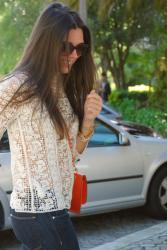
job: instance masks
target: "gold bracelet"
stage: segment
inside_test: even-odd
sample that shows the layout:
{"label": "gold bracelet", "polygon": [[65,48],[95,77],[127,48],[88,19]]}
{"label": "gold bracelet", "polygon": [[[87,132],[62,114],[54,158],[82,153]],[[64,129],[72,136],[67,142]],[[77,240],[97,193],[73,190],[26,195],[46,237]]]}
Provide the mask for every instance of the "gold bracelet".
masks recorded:
{"label": "gold bracelet", "polygon": [[82,142],[87,142],[92,136],[94,132],[93,128],[90,133],[88,135],[84,135],[83,133],[79,131],[78,136]]}
{"label": "gold bracelet", "polygon": [[94,130],[95,126],[96,125],[91,125],[93,126],[84,127],[84,125],[81,129],[82,134],[84,131],[90,131],[88,132],[92,131],[91,132]]}

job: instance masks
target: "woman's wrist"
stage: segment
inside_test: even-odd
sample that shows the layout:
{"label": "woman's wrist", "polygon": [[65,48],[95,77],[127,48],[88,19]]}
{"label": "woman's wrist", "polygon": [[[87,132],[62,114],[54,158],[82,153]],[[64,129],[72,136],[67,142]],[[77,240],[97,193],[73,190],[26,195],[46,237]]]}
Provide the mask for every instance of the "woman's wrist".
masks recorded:
{"label": "woman's wrist", "polygon": [[84,120],[80,131],[79,131],[78,135],[81,140],[81,141],[85,142],[89,140],[92,136],[94,132],[94,121],[91,120],[87,121],[89,120]]}
{"label": "woman's wrist", "polygon": [[93,128],[94,128],[94,120],[83,120],[82,127],[81,126],[81,131],[85,131],[90,129]]}

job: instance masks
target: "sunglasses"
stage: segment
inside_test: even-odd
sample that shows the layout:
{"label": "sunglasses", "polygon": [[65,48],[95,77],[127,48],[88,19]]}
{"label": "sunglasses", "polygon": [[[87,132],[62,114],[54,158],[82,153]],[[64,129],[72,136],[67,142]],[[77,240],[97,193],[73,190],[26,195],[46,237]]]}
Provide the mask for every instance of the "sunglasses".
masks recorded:
{"label": "sunglasses", "polygon": [[70,42],[63,42],[62,45],[62,50],[61,48],[62,53],[66,53],[64,54],[68,55],[72,54],[73,51],[76,50],[77,56],[80,56],[86,53],[87,52],[89,47],[88,44],[82,43],[81,43],[76,46],[75,46]]}

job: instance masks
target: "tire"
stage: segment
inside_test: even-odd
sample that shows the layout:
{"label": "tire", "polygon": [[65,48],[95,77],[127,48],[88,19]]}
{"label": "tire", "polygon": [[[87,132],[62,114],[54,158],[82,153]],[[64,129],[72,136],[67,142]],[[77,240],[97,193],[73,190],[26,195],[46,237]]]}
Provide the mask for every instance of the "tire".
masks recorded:
{"label": "tire", "polygon": [[147,203],[147,207],[146,205],[147,210],[151,216],[153,216],[157,218],[166,219],[167,217],[167,167],[160,169],[158,173],[154,176],[149,189]]}

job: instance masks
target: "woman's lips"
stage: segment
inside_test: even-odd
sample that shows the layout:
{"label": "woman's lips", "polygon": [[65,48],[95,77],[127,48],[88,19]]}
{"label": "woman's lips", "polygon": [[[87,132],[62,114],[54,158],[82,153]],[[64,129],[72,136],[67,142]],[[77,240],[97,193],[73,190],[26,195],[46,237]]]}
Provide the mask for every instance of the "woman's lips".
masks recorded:
{"label": "woman's lips", "polygon": [[62,60],[63,65],[68,66],[70,66],[74,63],[73,60],[63,59]]}

